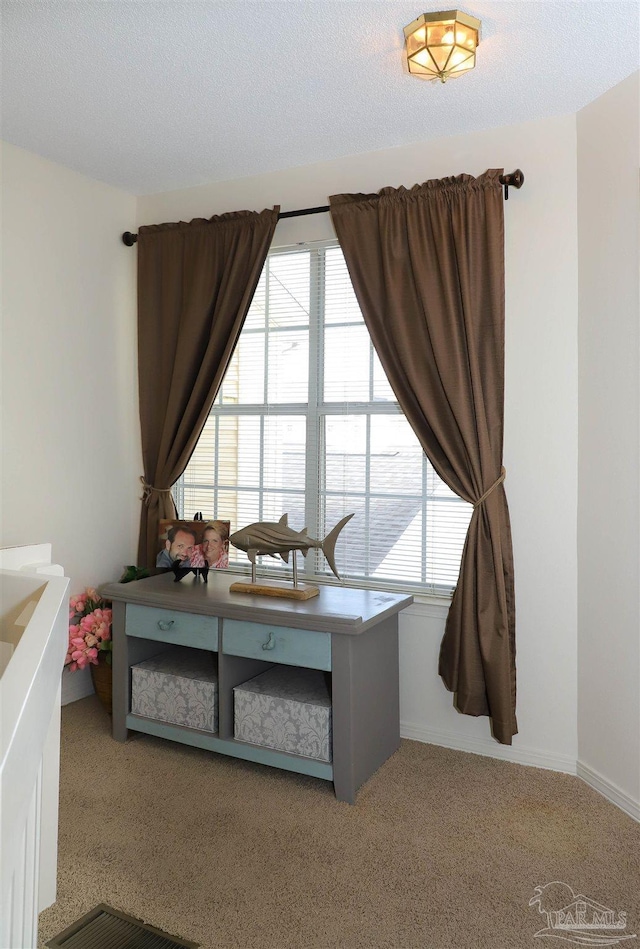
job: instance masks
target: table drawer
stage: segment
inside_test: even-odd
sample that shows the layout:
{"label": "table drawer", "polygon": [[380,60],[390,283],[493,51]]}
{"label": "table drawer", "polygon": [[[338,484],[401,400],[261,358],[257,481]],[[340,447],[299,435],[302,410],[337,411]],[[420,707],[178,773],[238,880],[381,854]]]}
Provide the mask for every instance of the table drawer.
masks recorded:
{"label": "table drawer", "polygon": [[219,620],[214,617],[142,606],[127,604],[126,611],[126,635],[152,640],[214,651],[218,651],[218,636]]}
{"label": "table drawer", "polygon": [[250,658],[329,671],[331,670],[331,634],[329,633],[225,619],[223,623],[223,651],[230,654]]}

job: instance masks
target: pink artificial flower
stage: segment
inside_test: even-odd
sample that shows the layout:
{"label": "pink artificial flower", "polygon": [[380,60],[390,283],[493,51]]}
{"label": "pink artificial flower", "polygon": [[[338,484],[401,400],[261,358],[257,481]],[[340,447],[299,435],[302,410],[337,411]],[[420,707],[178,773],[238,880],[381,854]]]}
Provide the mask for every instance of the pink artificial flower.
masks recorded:
{"label": "pink artificial flower", "polygon": [[112,611],[108,610],[96,609],[90,614],[82,619],[80,623],[80,628],[85,636],[91,634],[98,639],[105,641],[111,639],[110,631],[112,616]]}
{"label": "pink artificial flower", "polygon": [[87,597],[86,594],[79,594],[70,598],[70,607],[74,610],[76,614],[81,615],[85,609]]}
{"label": "pink artificial flower", "polygon": [[98,650],[95,648],[87,648],[83,642],[83,646],[72,651],[71,655],[72,661],[76,663],[78,668],[83,669],[89,663],[98,665]]}
{"label": "pink artificial flower", "polygon": [[75,637],[70,640],[70,644],[69,648],[72,656],[75,660],[77,653],[84,653],[86,645],[84,637]]}
{"label": "pink artificial flower", "polygon": [[85,654],[79,650],[72,653],[72,660],[76,663],[76,667],[80,669],[86,668],[87,660]]}
{"label": "pink artificial flower", "polygon": [[[111,638],[112,609],[108,608],[108,603],[100,597],[95,588],[87,588],[85,592],[71,597],[69,603],[69,638],[65,664],[72,671],[85,668],[90,664],[98,665],[99,652]],[[100,603],[99,607],[93,606]]]}
{"label": "pink artificial flower", "polygon": [[88,633],[92,631],[96,621],[95,617],[93,612],[82,618],[79,625],[79,629],[83,631],[83,633]]}

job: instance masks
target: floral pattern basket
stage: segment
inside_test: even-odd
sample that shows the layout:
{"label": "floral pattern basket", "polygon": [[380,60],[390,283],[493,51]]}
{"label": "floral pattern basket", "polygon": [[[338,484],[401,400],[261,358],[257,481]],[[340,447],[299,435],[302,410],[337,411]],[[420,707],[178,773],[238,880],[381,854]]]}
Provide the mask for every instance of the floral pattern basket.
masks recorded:
{"label": "floral pattern basket", "polygon": [[131,710],[133,714],[214,733],[218,731],[217,672],[215,655],[205,650],[176,646],[161,655],[132,666],[132,699]]}
{"label": "floral pattern basket", "polygon": [[315,670],[283,666],[275,666],[255,678],[234,688],[234,735],[236,739],[323,761],[331,761],[331,701],[324,673]]}

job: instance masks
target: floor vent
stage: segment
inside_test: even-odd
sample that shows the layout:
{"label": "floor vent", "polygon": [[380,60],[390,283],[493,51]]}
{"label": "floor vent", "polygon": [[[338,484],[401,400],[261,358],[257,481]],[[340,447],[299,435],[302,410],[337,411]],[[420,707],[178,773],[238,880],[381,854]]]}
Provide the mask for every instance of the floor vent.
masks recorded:
{"label": "floor vent", "polygon": [[53,939],[45,944],[52,949],[197,949],[199,944],[171,936],[132,917],[126,915],[104,904],[100,904]]}

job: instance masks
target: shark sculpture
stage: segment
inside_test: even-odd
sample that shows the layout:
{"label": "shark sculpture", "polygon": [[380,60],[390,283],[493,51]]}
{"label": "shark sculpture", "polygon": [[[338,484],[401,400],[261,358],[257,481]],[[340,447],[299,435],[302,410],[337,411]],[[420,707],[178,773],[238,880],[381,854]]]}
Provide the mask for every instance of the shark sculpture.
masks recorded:
{"label": "shark sculpture", "polygon": [[231,544],[247,553],[254,569],[256,556],[266,555],[279,556],[288,564],[290,551],[300,550],[306,556],[310,548],[320,548],[336,578],[341,579],[336,568],[334,556],[337,538],[344,526],[354,515],[350,514],[341,519],[322,541],[311,538],[304,527],[301,531],[296,531],[288,526],[288,515],[284,514],[278,522],[257,522],[249,525],[232,534],[229,539]]}

